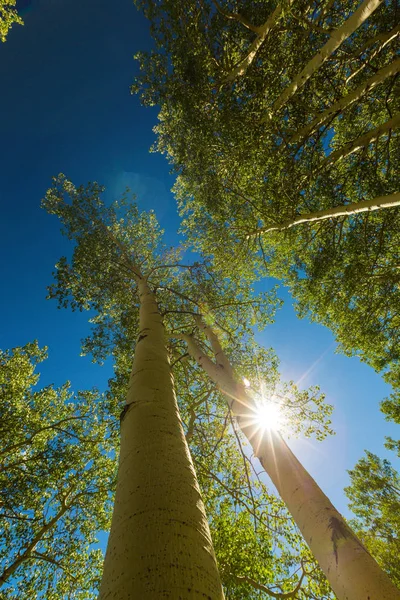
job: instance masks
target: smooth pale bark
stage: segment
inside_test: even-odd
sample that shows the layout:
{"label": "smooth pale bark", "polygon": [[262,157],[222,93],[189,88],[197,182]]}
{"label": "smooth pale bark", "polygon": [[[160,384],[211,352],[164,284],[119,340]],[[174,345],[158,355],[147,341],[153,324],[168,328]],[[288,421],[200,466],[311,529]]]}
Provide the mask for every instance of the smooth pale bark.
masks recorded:
{"label": "smooth pale bark", "polygon": [[325,209],[311,213],[305,213],[292,220],[287,221],[279,225],[270,227],[261,228],[248,234],[247,239],[253,236],[274,231],[283,231],[303,223],[315,222],[342,216],[351,216],[359,213],[376,211],[382,209],[395,207],[400,205],[400,192],[398,192],[387,196],[383,196],[364,201],[343,206],[343,205],[333,208]]}
{"label": "smooth pale bark", "polygon": [[271,431],[263,433],[258,429],[255,406],[252,398],[248,396],[244,385],[235,380],[234,372],[215,335],[210,328],[202,324],[216,356],[217,364],[202,352],[191,336],[181,335],[187,343],[189,353],[207,373],[225,395],[240,428],[249,441],[255,454],[274,484],[328,580],[338,600],[400,600],[400,592],[392,583],[348,526],[343,518],[294,455],[279,433]]}
{"label": "smooth pale bark", "polygon": [[376,74],[361,84],[354,90],[343,97],[314,118],[310,123],[301,129],[289,140],[288,144],[293,144],[299,141],[303,143],[307,136],[326,122],[330,118],[340,113],[354,102],[359,100],[365,94],[373,90],[378,85],[383,82],[387,78],[400,72],[400,59],[396,59],[395,61],[379,70]]}
{"label": "smooth pale bark", "polygon": [[400,112],[391,119],[366,133],[358,138],[331,152],[321,163],[320,168],[329,166],[335,163],[349,155],[367,146],[371,143],[377,140],[377,139],[391,130],[400,126]]}
{"label": "smooth pale bark", "polygon": [[[257,36],[250,46],[246,56],[225,76],[224,81],[227,82],[233,81],[236,77],[244,75],[247,69],[252,63],[256,56],[260,48],[266,39],[271,29],[275,26],[282,14],[282,5],[278,4],[274,11],[263,25],[259,27],[252,27],[251,29],[257,33]],[[293,3],[293,0],[289,0],[288,6]]]}
{"label": "smooth pale bark", "polygon": [[175,396],[172,376],[164,338],[164,328],[154,295],[142,277],[138,282],[140,301],[140,333],[136,347],[127,400],[127,405],[121,416],[121,444],[117,487],[112,522],[99,598],[103,600],[122,600],[199,599],[222,600],[223,594],[209,529],[194,469],[184,434]]}
{"label": "smooth pale bark", "polygon": [[272,108],[275,112],[281,109],[286,103],[308,80],[350,35],[363,24],[368,17],[382,4],[383,0],[364,0],[357,10],[344,22],[342,26],[332,32],[328,41],[318,53],[313,57],[299,74],[295,77],[291,83],[275,101]]}

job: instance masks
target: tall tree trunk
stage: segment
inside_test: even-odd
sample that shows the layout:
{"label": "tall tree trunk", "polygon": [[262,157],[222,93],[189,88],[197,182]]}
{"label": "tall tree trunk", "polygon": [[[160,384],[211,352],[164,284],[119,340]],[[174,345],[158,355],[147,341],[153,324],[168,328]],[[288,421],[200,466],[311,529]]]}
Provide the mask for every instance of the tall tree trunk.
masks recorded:
{"label": "tall tree trunk", "polygon": [[359,27],[363,24],[368,17],[379,7],[383,0],[364,0],[357,10],[337,29],[332,32],[328,41],[323,47],[307,64],[299,74],[295,77],[291,83],[276,100],[273,105],[273,111],[276,112],[282,108],[286,103],[308,80],[343,42]]}
{"label": "tall tree trunk", "polygon": [[400,205],[400,191],[387,196],[383,196],[363,201],[321,210],[310,213],[305,213],[291,220],[285,221],[279,225],[257,229],[247,235],[247,239],[253,236],[274,231],[283,231],[300,224],[320,221],[343,216],[351,216],[359,213],[376,211],[382,209],[395,207]]}
{"label": "tall tree trunk", "polygon": [[316,129],[322,125],[330,118],[336,116],[349,106],[354,102],[359,100],[363,95],[372,90],[390,76],[395,75],[400,72],[400,58],[395,60],[390,64],[377,71],[373,76],[366,80],[355,89],[344,96],[317,116],[309,123],[298,131],[291,138],[288,143],[293,144],[299,142],[304,143],[305,139]]}
{"label": "tall tree trunk", "polygon": [[126,406],[121,418],[121,443],[117,487],[110,536],[108,543],[99,600],[123,600],[198,599],[223,600],[223,594],[202,499],[182,426],[174,391],[174,385],[164,338],[164,328],[155,297],[142,277],[138,282],[140,301],[140,333],[136,347]]}
{"label": "tall tree trunk", "polygon": [[314,480],[301,464],[278,433],[267,432],[259,444],[256,455],[273,482],[330,584],[338,600],[400,600],[400,591],[392,584],[387,575],[378,565],[349,527],[346,522]]}
{"label": "tall tree trunk", "polygon": [[256,456],[274,484],[328,580],[338,600],[400,600],[400,592],[392,583],[348,526],[343,518],[291,451],[279,433],[271,431],[263,433],[257,431],[256,414],[254,401],[247,393],[244,385],[236,381],[234,371],[223,351],[216,336],[210,327],[202,325],[216,357],[216,364],[205,355],[190,336],[182,335],[188,345],[189,352],[208,374],[225,395],[239,426],[249,441]]}

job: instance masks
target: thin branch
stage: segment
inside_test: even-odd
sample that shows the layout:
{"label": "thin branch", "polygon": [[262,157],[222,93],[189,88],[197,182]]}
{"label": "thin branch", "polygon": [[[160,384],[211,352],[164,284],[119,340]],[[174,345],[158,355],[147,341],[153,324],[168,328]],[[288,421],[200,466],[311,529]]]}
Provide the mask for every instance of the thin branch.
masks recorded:
{"label": "thin branch", "polygon": [[77,577],[75,576],[58,561],[55,559],[45,554],[38,552],[34,551],[29,557],[29,559],[39,559],[50,563],[56,566],[62,570],[68,575],[75,581],[77,581]]}
{"label": "thin branch", "polygon": [[330,153],[321,163],[318,168],[323,168],[329,166],[364,147],[375,141],[388,132],[400,126],[400,112],[388,121],[371,130],[358,138],[349,142],[342,147]]}
{"label": "thin branch", "polygon": [[217,0],[212,0],[212,2],[220,14],[221,14],[225,17],[230,20],[234,20],[240,23],[245,27],[250,30],[257,33],[259,28],[248,21],[244,16],[239,13],[231,13],[223,9],[220,4]]}
{"label": "thin branch", "polygon": [[[224,78],[224,83],[233,81],[236,77],[244,75],[247,69],[252,63],[256,56],[258,51],[265,41],[271,29],[275,26],[282,14],[282,5],[278,4],[274,11],[263,25],[252,30],[257,33],[256,39],[252,42],[246,55]],[[288,6],[295,0],[288,0]]]}
{"label": "thin branch", "polygon": [[[229,416],[231,425],[234,432],[235,437],[237,441],[242,458],[244,466],[248,487],[253,507],[254,513],[255,515],[256,511],[256,507],[252,487],[250,479],[250,476],[248,471],[247,458],[244,452],[241,440],[238,434],[234,420],[233,420],[231,411],[229,411]],[[256,520],[254,522],[255,527],[255,531],[257,531]]]}
{"label": "thin branch", "polygon": [[288,592],[276,592],[264,585],[259,583],[253,579],[247,576],[238,576],[231,573],[229,574],[233,577],[238,581],[245,582],[249,584],[256,589],[262,591],[266,593],[270,596],[279,600],[286,600],[293,599],[299,591],[303,581],[305,574],[304,569],[303,572],[296,587],[292,591]]}

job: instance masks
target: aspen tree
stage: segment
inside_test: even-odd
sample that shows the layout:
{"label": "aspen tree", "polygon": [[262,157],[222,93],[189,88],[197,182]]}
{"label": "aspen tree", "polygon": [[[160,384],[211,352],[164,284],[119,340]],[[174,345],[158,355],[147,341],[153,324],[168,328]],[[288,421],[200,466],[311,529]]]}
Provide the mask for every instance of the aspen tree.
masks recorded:
{"label": "aspen tree", "polygon": [[[193,328],[193,312],[205,303],[232,334],[232,339],[251,338],[254,314],[261,325],[271,322],[277,302],[273,292],[254,295],[247,285],[242,286],[240,272],[233,281],[220,280],[208,261],[181,264],[179,251],[163,248],[154,214],[141,213],[126,200],[106,206],[99,197],[104,189],[96,184],[77,188],[63,177],[59,177],[43,202],[48,211],[60,217],[66,234],[77,243],[70,263],[64,258],[57,265],[56,282],[50,289],[50,297],[57,298],[61,306],[95,310],[93,334],[84,342],[84,349],[100,361],[112,353],[117,361],[117,379],[127,391],[127,403],[121,414],[121,440],[120,463],[114,512],[100,596],[104,598],[113,593],[158,596],[163,593],[196,597],[195,585],[213,597],[222,591],[196,477],[186,443],[198,439],[197,402],[190,400],[190,394],[199,393],[199,372],[188,372],[182,359],[178,392],[182,397],[182,386],[189,386],[181,402],[184,416],[189,415],[185,436],[175,399],[170,362],[176,367],[181,364],[180,346],[169,342],[167,351],[163,324],[168,328],[168,335]],[[253,581],[274,592],[278,584],[283,593],[298,586],[306,596],[316,589],[330,590],[302,544],[289,516],[285,516],[284,527],[279,525],[283,506],[266,495],[265,486],[258,505],[259,485],[251,482],[248,471],[243,475],[249,490],[250,508],[241,491],[236,492],[238,477],[219,456],[218,446],[225,437],[226,426],[217,426],[214,443],[210,434],[215,424],[209,424],[200,439],[210,438],[211,447],[196,458],[206,490],[211,484],[231,493],[245,511],[242,530],[235,532],[235,543],[242,558],[234,561],[228,552],[229,538],[219,530],[222,525],[225,531],[234,510],[227,510],[227,500],[215,506],[216,492],[212,488],[208,496],[212,510],[210,520],[214,524],[224,581],[229,588],[251,590],[252,582],[240,579],[243,573],[253,572]],[[299,391],[292,385],[293,406],[299,401],[309,420],[305,430],[322,438],[330,432],[328,416],[330,411],[318,393]],[[285,556],[270,557],[264,565],[242,568],[245,550],[239,550],[241,537],[243,544],[251,539],[254,548],[258,539],[271,545],[256,551],[258,557],[267,557],[273,544],[281,548]],[[301,577],[291,570],[293,546],[299,544],[301,551]],[[268,525],[266,532],[249,534],[252,519],[255,527]],[[262,515],[261,507],[271,504],[271,515]],[[166,560],[165,549],[177,556],[173,562]],[[132,372],[129,367],[135,338],[136,342]],[[273,578],[273,572],[281,573],[279,585]],[[310,403],[316,408],[309,411],[304,408]],[[194,575],[189,569],[198,564]],[[269,541],[276,528],[276,539]],[[200,405],[205,400],[200,393]]]}
{"label": "aspen tree", "polygon": [[[60,177],[47,195],[43,205],[61,218],[69,236],[77,241],[71,268],[65,261],[59,262],[57,275],[60,285],[54,292],[64,303],[71,294],[73,306],[103,308],[99,316],[101,325],[126,307],[115,305],[122,297],[133,306],[126,310],[133,312],[133,328],[137,328],[137,340],[126,404],[121,414],[121,434],[118,476],[112,522],[99,598],[103,600],[114,598],[157,599],[161,597],[223,599],[223,593],[205,512],[177,406],[164,334],[163,322],[154,293],[141,269],[141,263],[146,261],[160,243],[160,235],[153,215],[139,215],[136,207],[126,208],[116,205],[107,208],[99,198],[102,188],[92,184],[87,195],[83,188],[76,189],[66,178]],[[125,274],[117,280],[119,266]],[[65,196],[71,197],[71,205],[64,201]]]}
{"label": "aspen tree", "polygon": [[207,373],[225,395],[229,406],[235,416],[240,428],[251,443],[254,453],[273,482],[317,560],[339,600],[358,600],[363,597],[372,600],[394,600],[400,597],[400,591],[395,587],[386,574],[377,564],[338,512],[289,448],[280,434],[272,428],[266,431],[261,430],[257,418],[257,406],[248,393],[244,384],[238,381],[233,369],[220,344],[215,332],[198,317],[199,328],[204,331],[212,348],[215,358],[215,363],[203,352],[192,336],[182,334],[191,355]]}

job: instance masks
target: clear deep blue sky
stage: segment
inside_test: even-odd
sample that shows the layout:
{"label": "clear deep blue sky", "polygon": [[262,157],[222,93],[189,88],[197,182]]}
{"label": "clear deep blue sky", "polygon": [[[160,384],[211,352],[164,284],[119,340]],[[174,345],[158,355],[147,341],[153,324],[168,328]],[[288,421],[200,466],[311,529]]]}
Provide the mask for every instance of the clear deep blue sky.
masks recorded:
{"label": "clear deep blue sky", "polygon": [[[58,310],[54,301],[46,301],[46,287],[52,280],[51,273],[59,257],[69,252],[69,242],[60,235],[57,219],[46,214],[39,205],[53,175],[63,172],[78,185],[94,179],[107,186],[108,196],[117,195],[128,186],[137,193],[142,208],[154,208],[168,235],[168,242],[173,243],[179,223],[170,189],[173,183],[165,157],[148,152],[154,138],[157,110],[144,109],[128,90],[136,68],[132,57],[135,51],[151,47],[147,23],[135,9],[131,0],[21,0],[19,4],[25,23],[24,27],[13,26],[6,43],[0,45],[0,204],[1,283],[0,306],[0,346],[7,349],[35,339],[49,347],[49,360],[40,367],[43,385],[71,380],[75,389],[96,386],[104,389],[111,374],[109,365],[102,368],[79,356],[80,340],[88,331],[87,314]],[[366,448],[384,457],[384,435],[398,435],[394,426],[385,422],[377,404],[391,391],[372,370],[358,361],[335,354],[335,343],[329,330],[295,318],[289,295],[283,294],[286,301],[274,324],[258,338],[263,344],[274,347],[281,360],[283,374],[305,386],[319,384],[335,408],[333,420],[337,435],[322,443],[298,440],[290,443],[306,466],[342,512],[346,512],[346,500],[341,491],[348,481],[346,469],[352,468]]]}

